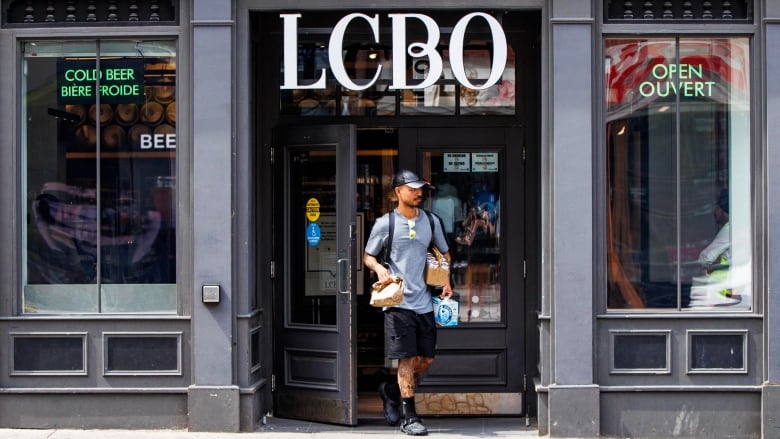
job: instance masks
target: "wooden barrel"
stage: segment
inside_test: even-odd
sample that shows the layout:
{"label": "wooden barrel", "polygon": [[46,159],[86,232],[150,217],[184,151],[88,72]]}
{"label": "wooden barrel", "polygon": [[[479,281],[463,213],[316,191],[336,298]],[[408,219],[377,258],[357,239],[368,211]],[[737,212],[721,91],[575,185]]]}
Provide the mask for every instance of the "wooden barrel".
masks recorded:
{"label": "wooden barrel", "polygon": [[79,125],[85,121],[86,117],[87,110],[84,105],[69,104],[65,106],[65,111],[73,115],[78,119],[74,120],[74,124]]}
{"label": "wooden barrel", "polygon": [[155,89],[155,100],[160,103],[165,104],[172,102],[175,98],[175,86],[172,85],[156,86]]}
{"label": "wooden barrel", "polygon": [[176,134],[176,128],[168,124],[161,124],[154,129],[154,134]]}
{"label": "wooden barrel", "polygon": [[96,130],[94,126],[88,125],[81,125],[75,130],[74,136],[76,144],[80,150],[94,150],[96,143]]}
{"label": "wooden barrel", "polygon": [[133,103],[127,104],[118,104],[115,109],[116,121],[122,125],[127,126],[132,125],[136,123],[138,119],[139,110],[137,105]]}
{"label": "wooden barrel", "polygon": [[154,126],[158,124],[163,121],[164,115],[164,111],[162,106],[159,102],[150,101],[143,104],[140,110],[140,122],[149,125]]}
{"label": "wooden barrel", "polygon": [[148,86],[144,86],[144,95],[145,101],[147,101],[154,100],[155,94],[155,87]]}
{"label": "wooden barrel", "polygon": [[[108,104],[100,104],[100,124],[103,125],[108,124],[112,120],[114,115],[112,107]],[[89,113],[89,117],[92,122],[94,122],[98,119],[96,114],[97,108],[95,104],[90,106]]]}
{"label": "wooden barrel", "polygon": [[129,128],[128,131],[127,136],[131,149],[135,150],[139,150],[141,145],[140,140],[141,135],[146,134],[152,134],[152,128],[144,124],[136,124]]}
{"label": "wooden barrel", "polygon": [[175,126],[176,124],[176,103],[175,101],[168,104],[167,103],[166,110],[166,119],[168,123]]}
{"label": "wooden barrel", "polygon": [[125,129],[119,125],[110,125],[101,128],[101,148],[107,150],[120,150],[124,149],[127,137]]}

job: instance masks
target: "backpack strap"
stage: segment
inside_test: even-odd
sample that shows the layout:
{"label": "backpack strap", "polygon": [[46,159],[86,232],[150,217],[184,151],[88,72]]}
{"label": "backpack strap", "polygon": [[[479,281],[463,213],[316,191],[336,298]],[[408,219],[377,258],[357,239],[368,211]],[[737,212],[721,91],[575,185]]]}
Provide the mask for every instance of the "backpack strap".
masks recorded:
{"label": "backpack strap", "polygon": [[389,224],[388,225],[388,230],[389,232],[387,240],[385,243],[384,257],[382,263],[389,267],[394,231],[395,215],[395,208],[388,213]]}
{"label": "backpack strap", "polygon": [[440,217],[431,211],[423,210],[428,218],[430,224],[431,232],[431,242],[430,246],[433,246],[433,238],[435,234],[435,228],[434,217],[441,228],[444,237],[448,247],[451,247],[447,239],[446,233],[444,233],[445,228],[442,221]]}

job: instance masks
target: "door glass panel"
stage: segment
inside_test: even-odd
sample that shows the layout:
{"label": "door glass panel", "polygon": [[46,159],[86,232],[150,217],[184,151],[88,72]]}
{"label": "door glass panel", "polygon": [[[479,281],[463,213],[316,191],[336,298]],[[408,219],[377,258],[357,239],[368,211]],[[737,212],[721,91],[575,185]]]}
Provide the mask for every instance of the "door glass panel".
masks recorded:
{"label": "door glass panel", "polygon": [[375,273],[363,265],[362,258],[366,242],[377,218],[392,210],[396,205],[394,192],[390,180],[397,170],[398,140],[397,131],[388,129],[378,130],[357,130],[357,207],[356,260],[355,269],[357,273],[357,331],[358,347],[357,351],[358,373],[358,385],[364,389],[376,390],[377,367],[385,367],[384,344],[384,323],[382,309],[369,305],[371,286],[377,279]]}
{"label": "door glass panel", "polygon": [[327,325],[336,325],[336,292],[337,260],[336,225],[336,150],[319,150],[297,151],[292,153],[290,162],[289,204],[290,280],[290,289],[289,293],[291,318],[292,323]]}
{"label": "door glass panel", "polygon": [[499,152],[488,150],[470,151],[425,152],[423,156],[423,175],[437,187],[426,202],[426,209],[437,214],[442,220],[450,247],[452,279],[454,297],[459,300],[459,319],[461,325],[501,321],[502,312],[500,216]]}

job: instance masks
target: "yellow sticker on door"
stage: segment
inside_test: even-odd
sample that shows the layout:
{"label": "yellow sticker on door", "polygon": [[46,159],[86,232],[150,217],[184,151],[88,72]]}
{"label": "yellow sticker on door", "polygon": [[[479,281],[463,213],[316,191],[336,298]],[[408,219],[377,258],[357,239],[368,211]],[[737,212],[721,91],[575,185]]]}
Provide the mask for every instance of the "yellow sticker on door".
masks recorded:
{"label": "yellow sticker on door", "polygon": [[319,201],[315,198],[310,198],[306,204],[306,215],[309,221],[314,222],[318,220],[320,216],[320,205]]}

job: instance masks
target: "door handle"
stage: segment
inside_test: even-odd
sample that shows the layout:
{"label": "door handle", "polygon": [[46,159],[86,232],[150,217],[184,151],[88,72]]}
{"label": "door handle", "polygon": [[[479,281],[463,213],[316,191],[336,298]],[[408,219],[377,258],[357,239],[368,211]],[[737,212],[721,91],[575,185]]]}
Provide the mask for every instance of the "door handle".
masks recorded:
{"label": "door handle", "polygon": [[340,294],[350,294],[350,263],[349,259],[338,259],[337,263],[338,267],[337,289]]}

